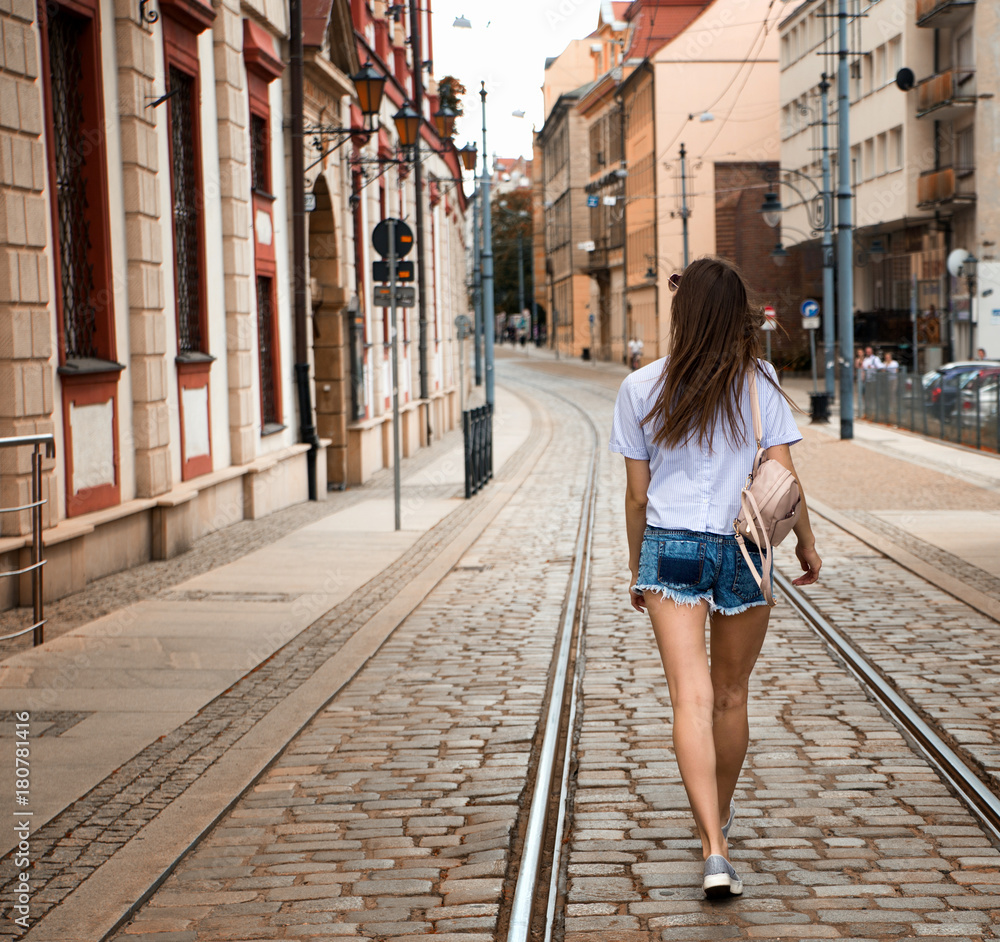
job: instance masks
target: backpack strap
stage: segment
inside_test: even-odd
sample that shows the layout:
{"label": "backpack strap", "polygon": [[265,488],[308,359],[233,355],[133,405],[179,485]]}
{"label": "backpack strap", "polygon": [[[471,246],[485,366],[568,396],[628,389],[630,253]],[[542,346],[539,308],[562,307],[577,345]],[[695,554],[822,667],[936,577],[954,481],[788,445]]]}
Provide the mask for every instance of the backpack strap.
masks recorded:
{"label": "backpack strap", "polygon": [[756,379],[756,368],[750,369],[750,379],[749,384],[750,388],[754,435],[757,445],[758,450],[762,449],[763,432],[762,421],[760,409],[758,389]]}
{"label": "backpack strap", "polygon": [[745,545],[745,539],[737,527],[735,538],[746,563],[762,592],[767,603],[771,606],[776,605],[771,585],[771,575],[772,549],[767,531],[761,520],[759,506],[749,488],[742,491],[741,498],[748,529],[752,531],[752,536],[760,551],[762,569],[758,571]]}

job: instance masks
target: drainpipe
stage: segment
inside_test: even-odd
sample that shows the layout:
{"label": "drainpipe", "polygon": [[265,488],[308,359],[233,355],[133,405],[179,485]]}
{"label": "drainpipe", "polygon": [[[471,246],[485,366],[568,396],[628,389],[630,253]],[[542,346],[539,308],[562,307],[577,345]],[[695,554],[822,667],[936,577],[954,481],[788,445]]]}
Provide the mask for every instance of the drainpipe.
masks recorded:
{"label": "drainpipe", "polygon": [[289,0],[290,62],[291,191],[292,201],[292,250],[293,307],[295,328],[295,374],[299,409],[301,442],[311,445],[306,457],[307,465],[308,499],[313,501],[317,500],[317,457],[320,444],[313,418],[308,359],[308,336],[306,312],[305,188],[304,152],[303,148],[304,120],[302,13],[301,0]]}

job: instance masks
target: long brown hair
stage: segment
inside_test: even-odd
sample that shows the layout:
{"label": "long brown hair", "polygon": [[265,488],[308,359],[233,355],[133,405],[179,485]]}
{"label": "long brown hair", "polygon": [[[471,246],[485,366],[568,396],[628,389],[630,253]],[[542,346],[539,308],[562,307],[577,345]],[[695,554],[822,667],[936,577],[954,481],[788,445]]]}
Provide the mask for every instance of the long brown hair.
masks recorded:
{"label": "long brown hair", "polygon": [[[745,442],[745,425],[739,414],[740,397],[749,372],[762,354],[758,331],[764,321],[763,309],[752,298],[743,275],[733,263],[723,258],[705,257],[691,262],[681,275],[672,305],[668,343],[668,358],[659,381],[660,389],[653,407],[641,423],[656,422],[653,443],[665,448],[680,446],[695,436],[698,445],[711,445],[720,423],[725,436]],[[770,376],[760,370],[758,374],[770,381]]]}

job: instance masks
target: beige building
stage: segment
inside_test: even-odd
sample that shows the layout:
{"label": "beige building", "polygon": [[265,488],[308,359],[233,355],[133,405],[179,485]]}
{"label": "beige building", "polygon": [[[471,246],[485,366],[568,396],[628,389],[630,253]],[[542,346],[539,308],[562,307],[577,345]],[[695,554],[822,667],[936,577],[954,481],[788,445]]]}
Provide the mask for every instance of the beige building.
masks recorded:
{"label": "beige building", "polygon": [[[0,13],[5,45],[0,87],[0,436],[53,433],[57,454],[44,468],[46,596],[61,597],[102,575],[181,552],[203,534],[307,499],[306,444],[299,441],[291,280],[287,43],[286,7],[249,0],[159,0],[155,18],[150,4],[118,9],[108,0],[57,1],[38,7],[22,4]],[[412,218],[412,183],[402,165],[392,164],[394,186],[382,193],[362,155],[396,157],[391,117],[409,83],[402,40],[397,38],[392,60],[395,108],[385,103],[381,133],[312,162],[307,175],[317,206],[310,218],[311,284],[308,332],[317,385],[311,390],[320,430],[318,494],[325,495],[328,469],[335,481],[359,481],[387,463],[385,337],[382,313],[371,306],[369,229],[387,209]],[[454,314],[464,309],[463,198],[454,184],[458,161],[427,127],[427,145],[446,151],[427,160],[427,243],[430,395],[414,395],[416,324],[411,314],[404,331],[408,453],[455,423],[457,374],[451,335]],[[350,76],[376,33],[366,4],[319,0],[306,10],[307,124],[360,125]],[[28,503],[30,480],[26,449],[0,451],[0,507]],[[0,517],[0,569],[17,569],[27,559],[28,514]],[[23,588],[0,582],[0,608],[19,603]],[[364,412],[350,399],[356,385]]]}
{"label": "beige building", "polygon": [[[578,356],[622,357],[621,291],[622,215],[624,209],[622,174],[609,175],[612,149],[617,146],[615,161],[621,170],[620,121],[614,123],[615,95],[620,78],[624,23],[621,18],[629,4],[604,1],[600,6],[597,28],[585,39],[572,41],[560,56],[547,61],[543,91],[547,120],[536,136],[534,153],[536,232],[544,231],[544,239],[535,239],[535,279],[537,304],[552,315],[548,320],[549,343],[563,355]],[[611,268],[617,265],[617,306],[613,296]],[[612,327],[616,315],[619,327]]]}
{"label": "beige building", "polygon": [[[914,6],[901,0],[888,0],[865,8],[865,16],[851,23],[852,58],[850,62],[850,153],[855,232],[855,334],[857,342],[896,350],[912,365],[911,295],[915,285],[919,320],[920,369],[930,369],[946,358],[967,356],[975,346],[990,342],[1000,356],[1000,317],[994,326],[990,304],[982,299],[982,291],[1000,291],[994,244],[996,239],[996,156],[991,144],[995,115],[990,92],[998,83],[991,45],[998,14],[991,4],[922,0]],[[796,169],[820,183],[820,61],[837,61],[817,53],[837,50],[832,3],[813,0],[797,7],[781,24],[782,165]],[[780,198],[787,207],[782,235],[786,245],[816,243],[800,199],[786,186]],[[978,291],[972,305],[975,330],[970,330],[968,281],[947,274],[946,256],[961,247],[980,259]],[[836,75],[831,75],[829,132],[834,190],[836,186]],[[917,87],[904,92],[895,82],[900,69],[911,70]]]}
{"label": "beige building", "polygon": [[[687,260],[720,252],[719,224],[736,212],[752,221],[740,226],[747,240],[730,244],[735,261],[745,266],[759,290],[770,295],[779,272],[758,268],[760,230],[756,219],[747,215],[748,203],[761,192],[760,169],[777,161],[779,153],[779,129],[775,103],[778,92],[778,43],[776,25],[781,11],[766,0],[717,0],[690,8],[678,32],[648,55],[652,84],[652,147],[647,149],[643,164],[629,166],[636,197],[649,196],[648,176],[652,175],[655,199],[655,239],[629,221],[629,288],[648,271],[655,290],[657,321],[650,324],[651,311],[641,288],[632,304],[648,357],[662,355],[669,325],[666,320],[670,307],[668,276],[685,265],[683,216],[687,215]],[[628,133],[639,140],[649,132],[649,123]],[[736,173],[728,172],[728,165],[737,165]]]}

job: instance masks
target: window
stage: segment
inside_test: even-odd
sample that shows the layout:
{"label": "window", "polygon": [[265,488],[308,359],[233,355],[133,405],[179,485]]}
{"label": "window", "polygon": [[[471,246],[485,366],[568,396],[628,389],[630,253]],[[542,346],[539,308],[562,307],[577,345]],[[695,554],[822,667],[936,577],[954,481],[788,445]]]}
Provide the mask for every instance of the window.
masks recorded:
{"label": "window", "polygon": [[849,69],[851,92],[851,100],[856,100],[860,99],[862,92],[861,74],[862,70],[860,59],[850,64]]}
{"label": "window", "polygon": [[975,167],[974,144],[974,126],[969,126],[957,132],[955,140],[955,170],[959,173],[971,172]]}
{"label": "window", "polygon": [[888,79],[894,80],[897,73],[902,67],[902,60],[901,37],[897,36],[890,40],[887,46],[887,53],[889,73]]}
{"label": "window", "polygon": [[201,318],[202,300],[201,255],[201,208],[196,119],[197,112],[196,79],[175,66],[169,68],[170,91],[174,93],[170,100],[170,150],[173,227],[176,274],[177,319],[180,353],[204,352]]}
{"label": "window", "polygon": [[277,392],[275,352],[276,324],[273,297],[273,278],[259,275],[256,279],[258,316],[257,320],[258,336],[261,412],[262,425],[265,430],[270,426],[281,425],[281,416]]}
{"label": "window", "polygon": [[94,19],[52,3],[47,18],[47,111],[51,132],[48,136],[50,179],[55,196],[53,210],[54,249],[61,360],[95,359],[114,360],[113,316],[108,265],[109,258],[103,123],[100,112],[100,71]]}
{"label": "window", "polygon": [[268,155],[269,139],[268,119],[258,114],[251,113],[251,172],[252,188],[255,193],[270,195],[270,180]]}
{"label": "window", "polygon": [[875,51],[874,67],[875,69],[875,88],[881,88],[887,84],[887,46],[881,45]]}
{"label": "window", "polygon": [[890,130],[889,135],[889,170],[895,170],[902,168],[903,162],[903,139],[902,126]]}
{"label": "window", "polygon": [[960,84],[971,78],[975,70],[973,34],[970,28],[957,37],[955,49],[955,59],[958,72],[957,79]]}
{"label": "window", "polygon": [[888,168],[888,157],[887,152],[888,136],[885,132],[878,135],[876,142],[876,174],[881,175],[887,172]]}
{"label": "window", "polygon": [[[251,201],[254,221],[254,254],[257,312],[257,342],[261,433],[265,435],[283,429],[282,418],[279,313],[274,280],[276,271],[273,232],[273,204],[271,166],[272,130],[270,120],[270,82],[282,72],[272,36],[263,27],[244,19],[244,59],[246,64],[250,122]],[[379,180],[380,216],[385,217],[386,189],[384,178]]]}
{"label": "window", "polygon": [[852,186],[857,186],[861,181],[861,145],[854,145],[851,149],[851,174]]}
{"label": "window", "polygon": [[864,179],[871,179],[875,174],[875,153],[874,140],[870,138],[864,142]]}

